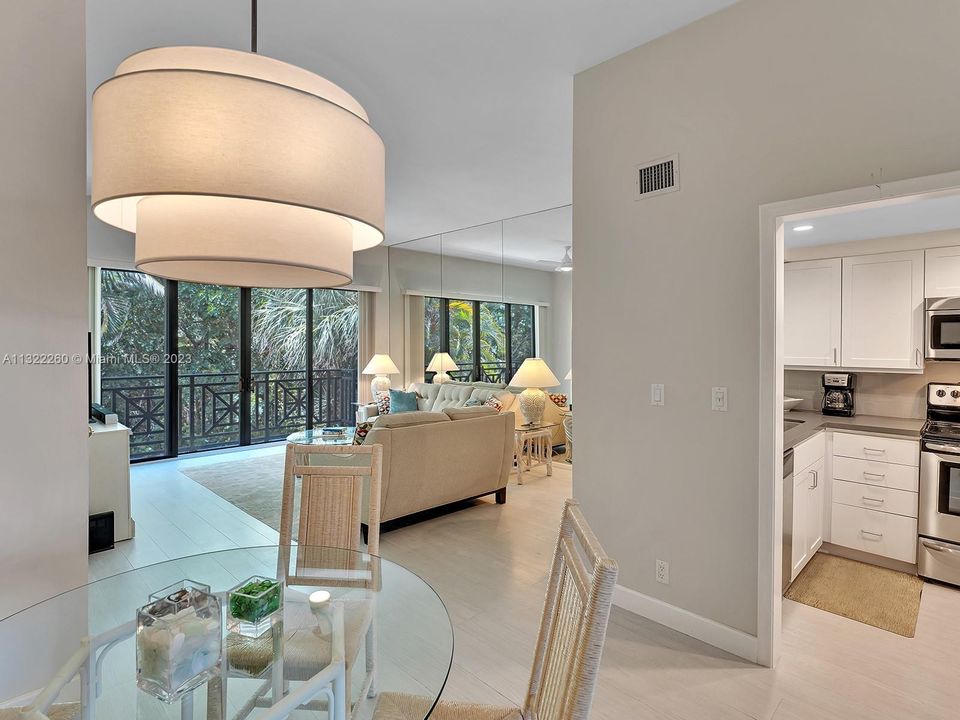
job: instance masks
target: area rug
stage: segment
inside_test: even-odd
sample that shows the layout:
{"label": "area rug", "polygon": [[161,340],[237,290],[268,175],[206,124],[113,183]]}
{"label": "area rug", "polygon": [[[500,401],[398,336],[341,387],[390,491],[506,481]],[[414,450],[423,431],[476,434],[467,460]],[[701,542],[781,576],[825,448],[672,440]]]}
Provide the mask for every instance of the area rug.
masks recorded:
{"label": "area rug", "polygon": [[285,457],[283,452],[259,457],[240,459],[182,469],[181,473],[272,528],[279,531],[281,510],[281,497]]}
{"label": "area rug", "polygon": [[785,598],[907,637],[914,637],[920,604],[923,581],[911,575],[818,552],[785,593]]}

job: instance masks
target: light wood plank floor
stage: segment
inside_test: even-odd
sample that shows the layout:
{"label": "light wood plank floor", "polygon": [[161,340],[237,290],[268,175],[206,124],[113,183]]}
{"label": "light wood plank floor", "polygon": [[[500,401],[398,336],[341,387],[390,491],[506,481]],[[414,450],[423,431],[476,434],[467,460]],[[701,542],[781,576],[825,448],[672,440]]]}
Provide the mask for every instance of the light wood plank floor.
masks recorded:
{"label": "light wood plank floor", "polygon": [[[784,656],[776,671],[760,668],[625,611],[613,609],[593,715],[595,719],[729,720],[750,718],[766,720],[938,720],[958,717],[960,690],[956,669],[960,660],[960,590],[926,584],[915,639],[908,639],[786,600],[784,608]],[[571,494],[571,469],[557,462],[552,479],[535,469],[524,486],[510,485],[506,506],[480,500],[474,507],[384,534],[382,555],[416,571],[434,586],[448,607],[456,632],[455,662],[444,697],[472,701],[520,704],[527,680],[546,576],[563,499]],[[277,533],[178,472],[186,465],[227,460],[223,454],[135,466],[132,473],[134,516],[137,522],[137,538],[91,558],[91,579],[191,553],[276,542]],[[236,457],[283,452],[280,447],[245,450]]]}

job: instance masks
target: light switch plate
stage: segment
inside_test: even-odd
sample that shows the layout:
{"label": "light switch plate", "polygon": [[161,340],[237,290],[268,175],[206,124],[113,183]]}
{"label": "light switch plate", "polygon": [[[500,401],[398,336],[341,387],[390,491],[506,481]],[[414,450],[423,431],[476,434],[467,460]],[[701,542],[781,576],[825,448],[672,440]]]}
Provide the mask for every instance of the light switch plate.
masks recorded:
{"label": "light switch plate", "polygon": [[658,406],[663,406],[665,403],[665,393],[663,384],[651,384],[651,405]]}
{"label": "light switch plate", "polygon": [[728,410],[727,387],[713,387],[711,397],[712,410],[715,411],[725,412]]}

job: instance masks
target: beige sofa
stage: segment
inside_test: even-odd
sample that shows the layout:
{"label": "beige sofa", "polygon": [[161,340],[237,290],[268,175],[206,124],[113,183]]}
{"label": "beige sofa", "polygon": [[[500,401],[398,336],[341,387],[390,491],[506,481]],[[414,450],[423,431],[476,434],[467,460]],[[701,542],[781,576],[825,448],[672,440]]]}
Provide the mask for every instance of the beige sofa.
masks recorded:
{"label": "beige sofa", "polygon": [[[502,404],[501,413],[513,413],[516,427],[521,427],[524,421],[519,409],[518,394],[500,384],[484,383],[464,383],[451,382],[442,384],[420,383],[413,383],[406,389],[418,393],[418,410],[437,412],[450,408],[465,407],[470,400],[484,403],[491,397],[496,397]],[[543,421],[556,424],[551,440],[553,446],[565,445],[566,439],[562,424],[564,416],[569,412],[559,407],[548,399],[545,405]],[[379,415],[375,402],[359,407],[358,414],[358,421],[370,421]]]}
{"label": "beige sofa", "polygon": [[363,443],[383,445],[381,520],[385,522],[459,501],[496,493],[498,504],[506,502],[506,488],[514,454],[514,419],[512,413],[498,413],[491,408],[449,408],[444,412],[420,411],[385,415],[377,419]]}

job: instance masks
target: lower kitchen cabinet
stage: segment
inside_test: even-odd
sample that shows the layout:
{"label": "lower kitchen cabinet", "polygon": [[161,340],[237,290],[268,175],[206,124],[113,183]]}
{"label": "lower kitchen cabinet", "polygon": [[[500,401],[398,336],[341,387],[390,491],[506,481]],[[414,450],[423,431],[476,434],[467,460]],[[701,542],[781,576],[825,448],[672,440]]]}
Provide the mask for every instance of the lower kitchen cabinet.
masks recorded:
{"label": "lower kitchen cabinet", "polygon": [[855,433],[835,432],[833,438],[831,524],[829,541],[833,544],[912,564],[916,562],[919,476],[919,444],[917,440],[893,438]]}
{"label": "lower kitchen cabinet", "polygon": [[793,519],[792,564],[791,580],[795,579],[822,545],[824,537],[824,515],[825,459],[821,457],[806,468],[794,474]]}
{"label": "lower kitchen cabinet", "polygon": [[834,503],[832,507],[832,535],[831,540],[835,544],[909,563],[916,563],[917,541],[917,520],[914,518],[863,508]]}

